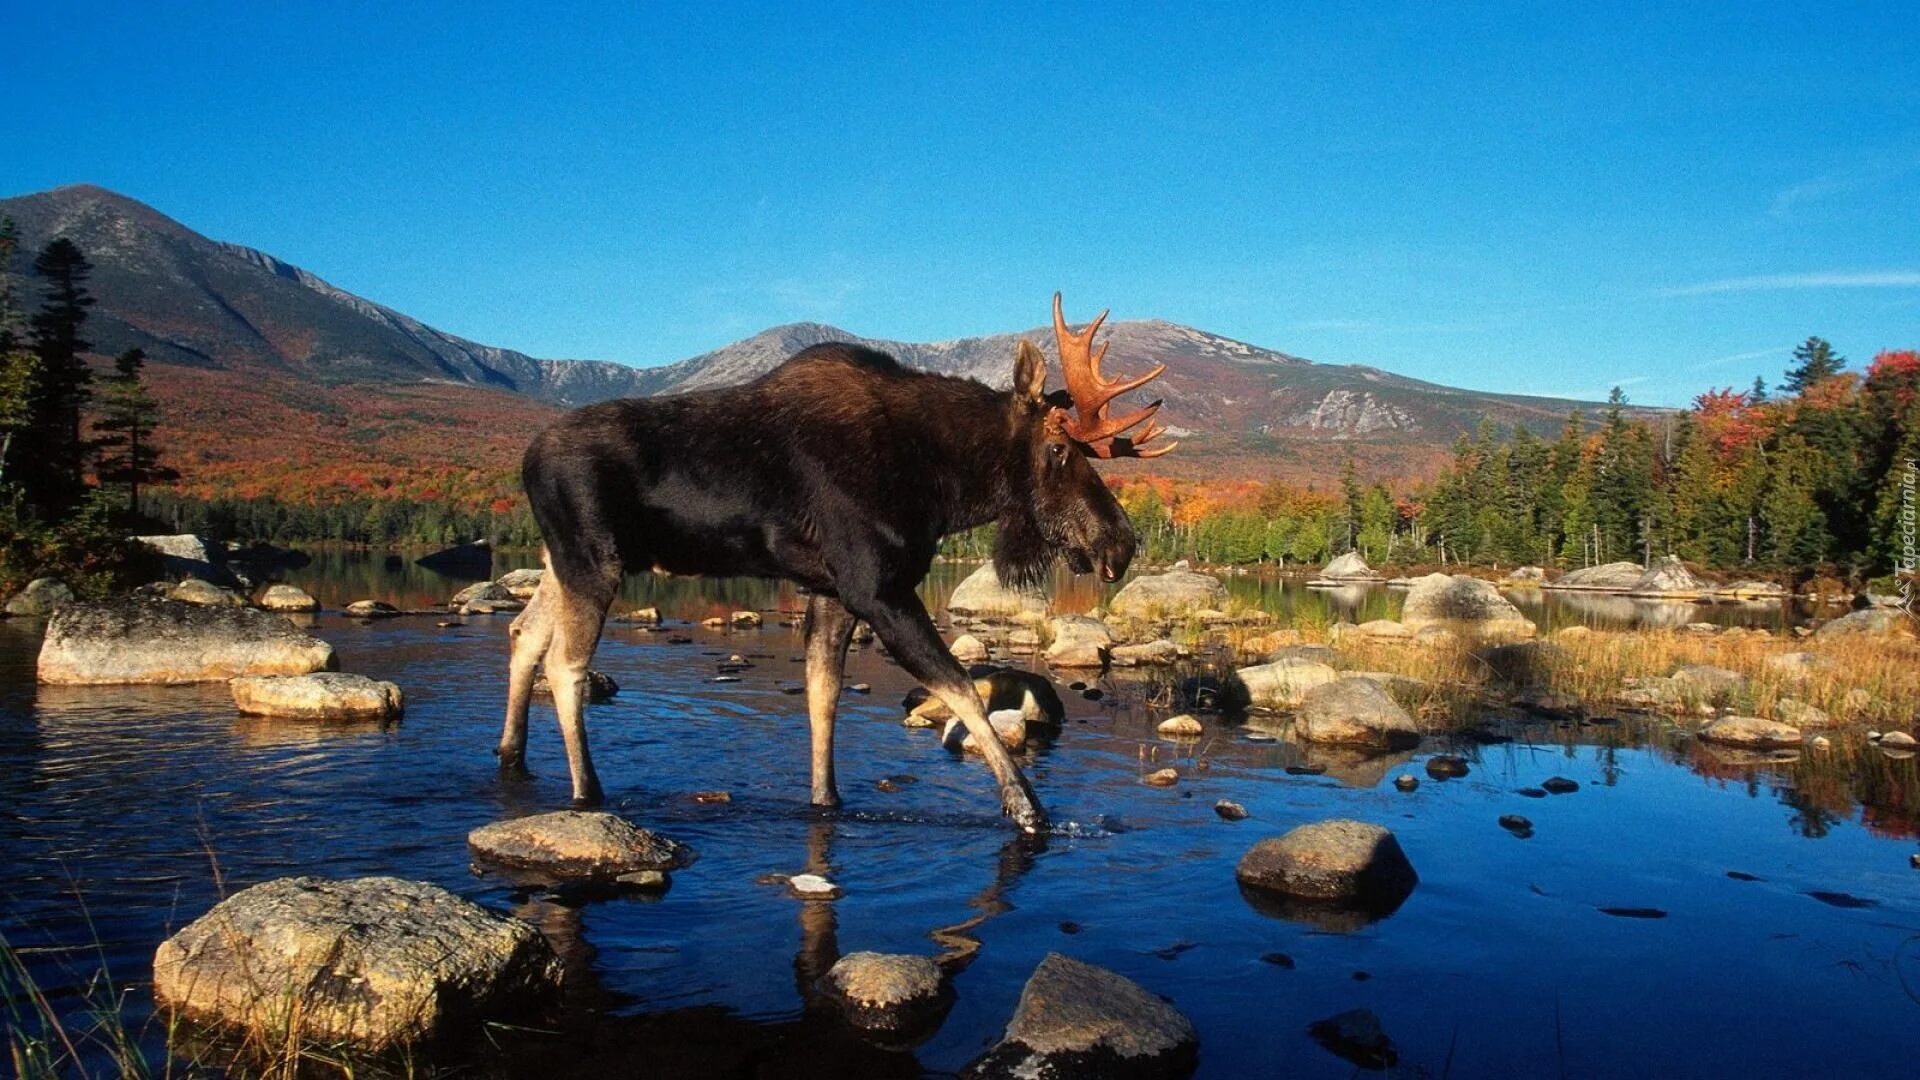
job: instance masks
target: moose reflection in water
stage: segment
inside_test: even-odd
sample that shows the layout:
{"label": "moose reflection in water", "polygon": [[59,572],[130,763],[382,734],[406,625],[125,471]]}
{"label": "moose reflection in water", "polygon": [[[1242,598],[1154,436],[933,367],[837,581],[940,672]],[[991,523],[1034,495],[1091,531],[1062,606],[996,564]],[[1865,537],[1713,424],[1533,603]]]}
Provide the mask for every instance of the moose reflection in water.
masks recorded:
{"label": "moose reflection in water", "polygon": [[1067,328],[1056,293],[1053,325],[1068,392],[1047,395],[1045,357],[1030,341],[1016,343],[1011,391],[995,391],[978,382],[908,369],[881,352],[850,344],[815,345],[745,385],[652,399],[623,399],[575,410],[537,436],[524,457],[522,480],[545,542],[548,572],[514,627],[505,725],[497,753],[503,773],[524,773],[528,710],[537,668],[544,667],[564,740],[576,804],[602,800],[584,719],[588,671],[609,608],[628,572],[774,577],[810,589],[805,625],[813,805],[839,806],[834,767],[834,725],[847,648],[856,620],[866,620],[904,668],[946,704],[977,742],[999,785],[1003,811],[1028,832],[1043,832],[1048,822],[1020,768],[996,738],[967,673],[947,649],[916,593],[945,535],[993,522],[997,528],[995,565],[1003,580],[1035,582],[1061,557],[1077,574],[1096,570],[1109,583],[1125,575],[1137,544],[1131,523],[1088,459],[1158,455],[1173,447],[1141,448],[1165,431],[1152,422],[1159,403],[1123,416],[1108,416],[1110,402],[1162,373],[1164,365],[1132,380],[1104,379],[1092,342],[1105,313],[1076,335]]}

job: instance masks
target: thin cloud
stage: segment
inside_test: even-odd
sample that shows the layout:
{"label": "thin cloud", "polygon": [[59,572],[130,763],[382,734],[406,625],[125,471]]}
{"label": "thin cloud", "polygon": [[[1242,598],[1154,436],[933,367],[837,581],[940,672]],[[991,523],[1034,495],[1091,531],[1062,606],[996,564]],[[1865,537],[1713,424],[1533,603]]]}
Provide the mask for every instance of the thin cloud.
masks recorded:
{"label": "thin cloud", "polygon": [[1785,355],[1791,351],[1789,347],[1783,346],[1733,354],[1706,361],[1692,367],[1691,371],[1700,371],[1722,366]]}
{"label": "thin cloud", "polygon": [[1920,287],[1920,271],[1895,271],[1845,272],[1820,272],[1755,276],[1721,279],[1662,289],[1656,295],[1668,297],[1681,297],[1746,292],[1846,288],[1897,288]]}
{"label": "thin cloud", "polygon": [[1786,219],[1802,205],[1884,184],[1920,167],[1920,159],[1908,158],[1826,173],[1786,187],[1775,193],[1768,211],[1768,216],[1775,219]]}

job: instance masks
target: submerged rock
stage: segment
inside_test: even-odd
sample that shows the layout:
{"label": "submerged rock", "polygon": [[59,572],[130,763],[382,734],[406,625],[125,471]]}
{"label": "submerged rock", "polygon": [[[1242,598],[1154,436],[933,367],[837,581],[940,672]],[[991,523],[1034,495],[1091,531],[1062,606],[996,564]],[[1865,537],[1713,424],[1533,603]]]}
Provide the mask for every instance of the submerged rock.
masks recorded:
{"label": "submerged rock", "polygon": [[401,716],[405,701],[398,685],[356,674],[320,673],[288,676],[245,676],[232,679],[228,684],[238,711],[249,714],[312,720],[388,720]]}
{"label": "submerged rock", "polygon": [[[589,704],[600,704],[611,700],[619,691],[619,685],[610,675],[590,669],[587,674],[588,684],[586,699]],[[535,694],[551,695],[552,689],[544,670],[536,679],[532,689]]]}
{"label": "submerged rock", "polygon": [[1240,821],[1249,817],[1249,812],[1243,804],[1230,800],[1221,799],[1215,803],[1214,810],[1218,816],[1227,821]]}
{"label": "submerged rock", "polygon": [[293,585],[281,583],[269,586],[261,595],[258,602],[260,607],[268,611],[281,612],[313,612],[319,609],[318,601],[303,590]]}
{"label": "submerged rock", "polygon": [[983,564],[959,583],[947,599],[947,610],[953,614],[980,619],[1007,620],[1024,613],[1044,614],[1048,606],[1047,598],[1037,590],[1009,588],[1001,584],[993,563]]}
{"label": "submerged rock", "polygon": [[1117,973],[1049,952],[1029,979],[1000,1042],[961,1074],[970,1078],[1022,1077],[1067,1080],[1074,1078],[1175,1078],[1190,1075],[1197,1063],[1197,1036],[1188,1020],[1158,997]]}
{"label": "submerged rock", "polygon": [[333,647],[294,628],[285,618],[249,608],[213,607],[176,601],[129,597],[109,601],[68,604],[51,617],[38,660],[39,682],[71,685],[145,683],[167,684],[218,681],[244,675],[297,675],[334,668]]}
{"label": "submerged rock", "polygon": [[7,615],[17,617],[40,617],[50,615],[58,606],[74,601],[75,595],[65,583],[55,578],[43,577],[32,580],[9,600],[5,609]]}
{"label": "submerged rock", "polygon": [[1138,619],[1178,619],[1206,610],[1217,609],[1227,601],[1226,587],[1214,576],[1192,571],[1185,560],[1180,560],[1162,575],[1145,574],[1136,576],[1117,592],[1109,605],[1109,611],[1115,616]]}
{"label": "submerged rock", "polygon": [[1407,629],[1415,631],[1431,626],[1453,629],[1478,637],[1532,637],[1537,631],[1535,625],[1488,582],[1462,575],[1431,574],[1417,579],[1406,597],[1400,621]]}
{"label": "submerged rock", "polygon": [[481,581],[461,589],[450,598],[447,605],[451,609],[460,609],[475,601],[496,602],[512,602],[517,599],[510,590],[493,581]]}
{"label": "submerged rock", "polygon": [[1802,734],[1799,729],[1783,723],[1750,716],[1727,716],[1711,722],[1699,731],[1698,737],[1704,741],[1745,748],[1795,748],[1802,743]]}
{"label": "submerged rock", "polygon": [[1418,744],[1421,733],[1413,718],[1376,683],[1367,678],[1339,678],[1309,691],[1302,698],[1295,720],[1295,733],[1305,741],[1392,749]]}
{"label": "submerged rock", "polygon": [[692,861],[692,852],[682,844],[639,827],[611,813],[567,810],[533,815],[483,826],[468,833],[468,847],[480,859],[508,868],[532,871],[551,878],[611,881],[632,872],[675,869]]}
{"label": "submerged rock", "polygon": [[234,1029],[279,1049],[293,1030],[312,1043],[349,1043],[369,1051],[439,1036],[460,1023],[511,1014],[556,997],[562,966],[540,934],[527,924],[490,913],[436,886],[387,877],[332,881],[310,876],[269,881],[234,894],[159,946],[153,962],[153,990],[159,1005],[193,1021]]}
{"label": "submerged rock", "polygon": [[1369,1010],[1355,1009],[1309,1024],[1309,1033],[1324,1049],[1365,1070],[1383,1070],[1398,1064],[1398,1053],[1391,1040],[1387,1037],[1377,1016]]}
{"label": "submerged rock", "polygon": [[857,952],[839,958],[818,985],[823,994],[837,1005],[850,1023],[862,1030],[895,1034],[924,1030],[936,1025],[953,999],[936,962],[924,956]]}

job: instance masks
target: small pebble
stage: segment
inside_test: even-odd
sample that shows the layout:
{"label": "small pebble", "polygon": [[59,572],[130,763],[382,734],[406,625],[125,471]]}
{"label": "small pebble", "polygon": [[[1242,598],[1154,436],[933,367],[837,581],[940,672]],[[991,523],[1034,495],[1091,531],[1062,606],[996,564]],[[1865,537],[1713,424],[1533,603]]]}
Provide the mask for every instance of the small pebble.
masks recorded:
{"label": "small pebble", "polygon": [[735,675],[717,675],[711,681],[714,683],[736,683],[741,681],[740,677]]}
{"label": "small pebble", "polygon": [[1529,798],[1544,798],[1548,795],[1545,790],[1535,787],[1529,787],[1518,789],[1517,794]]}
{"label": "small pebble", "polygon": [[665,872],[658,870],[639,870],[619,875],[615,880],[620,884],[643,889],[656,889],[665,887],[669,880]]}
{"label": "small pebble", "polygon": [[1570,779],[1556,776],[1548,779],[1541,784],[1541,788],[1550,794],[1563,794],[1575,792],[1580,789],[1580,784]]}
{"label": "small pebble", "polygon": [[791,696],[797,696],[805,693],[805,686],[794,686],[792,687],[782,687],[781,693]]}
{"label": "small pebble", "polygon": [[1248,810],[1241,803],[1223,799],[1216,802],[1214,809],[1217,815],[1226,821],[1237,821],[1246,819],[1249,815]]}
{"label": "small pebble", "polygon": [[1180,778],[1177,769],[1167,768],[1150,773],[1143,778],[1143,782],[1150,786],[1161,787],[1170,787],[1176,784]]}
{"label": "small pebble", "polygon": [[1463,758],[1441,755],[1429,759],[1424,767],[1428,775],[1437,780],[1442,780],[1465,777],[1469,774],[1469,766]]}
{"label": "small pebble", "polygon": [[1395,777],[1394,786],[1398,791],[1411,793],[1419,787],[1419,779],[1406,773]]}
{"label": "small pebble", "polygon": [[465,625],[457,621],[441,621],[436,623],[437,628],[455,628]]}
{"label": "small pebble", "polygon": [[1189,714],[1180,714],[1162,721],[1157,727],[1158,733],[1164,736],[1181,737],[1198,737],[1204,733],[1204,728],[1199,720]]}
{"label": "small pebble", "polygon": [[1260,960],[1265,963],[1282,968],[1290,970],[1294,969],[1296,965],[1294,959],[1287,954],[1280,951],[1261,955]]}
{"label": "small pebble", "polygon": [[1524,839],[1533,836],[1533,823],[1524,816],[1516,815],[1505,815],[1499,818],[1499,825],[1517,837]]}
{"label": "small pebble", "polygon": [[1920,853],[1917,853],[1910,856],[1910,866],[1916,870],[1920,870]]}

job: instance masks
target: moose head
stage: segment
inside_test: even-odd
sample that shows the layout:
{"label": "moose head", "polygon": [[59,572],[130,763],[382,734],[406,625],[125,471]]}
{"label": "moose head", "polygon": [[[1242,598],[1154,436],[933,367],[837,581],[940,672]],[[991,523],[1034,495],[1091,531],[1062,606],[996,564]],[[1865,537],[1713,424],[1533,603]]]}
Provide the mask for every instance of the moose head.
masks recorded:
{"label": "moose head", "polygon": [[1118,396],[1140,387],[1165,372],[1164,363],[1133,379],[1106,379],[1100,368],[1108,345],[1093,349],[1093,338],[1107,316],[1104,311],[1076,335],[1065,324],[1060,293],[1053,298],[1054,328],[1066,389],[1049,394],[1045,391],[1046,362],[1041,350],[1025,339],[1016,344],[1012,398],[1015,460],[1007,471],[1016,487],[999,519],[994,558],[997,574],[1007,584],[1037,584],[1056,557],[1063,557],[1074,574],[1096,571],[1106,582],[1116,581],[1126,573],[1138,541],[1128,518],[1090,462],[1090,458],[1157,457],[1173,449],[1177,443],[1146,447],[1166,431],[1152,421],[1162,402],[1115,417],[1108,410]]}

